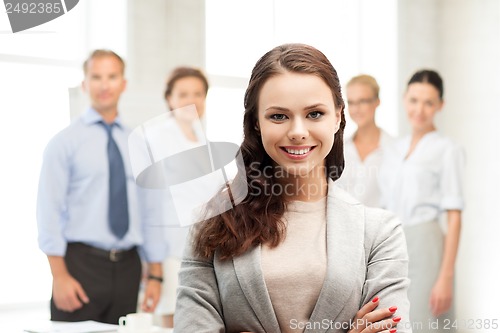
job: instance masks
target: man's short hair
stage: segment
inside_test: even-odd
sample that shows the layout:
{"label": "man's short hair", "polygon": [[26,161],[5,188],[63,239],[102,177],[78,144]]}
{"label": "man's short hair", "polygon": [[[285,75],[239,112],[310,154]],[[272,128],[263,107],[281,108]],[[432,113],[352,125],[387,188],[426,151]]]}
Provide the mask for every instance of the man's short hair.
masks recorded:
{"label": "man's short hair", "polygon": [[123,59],[116,53],[113,51],[105,49],[99,49],[92,51],[86,60],[84,61],[83,65],[83,69],[85,76],[87,73],[87,67],[90,61],[95,58],[104,57],[109,56],[114,57],[121,63],[122,67],[122,74],[124,74],[125,70],[125,63]]}

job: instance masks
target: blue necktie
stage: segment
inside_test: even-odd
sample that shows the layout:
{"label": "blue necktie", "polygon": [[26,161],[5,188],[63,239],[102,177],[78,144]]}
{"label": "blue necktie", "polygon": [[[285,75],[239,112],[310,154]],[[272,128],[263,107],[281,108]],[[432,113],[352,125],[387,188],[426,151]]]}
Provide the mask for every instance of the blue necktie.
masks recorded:
{"label": "blue necktie", "polygon": [[107,151],[109,164],[109,196],[108,213],[109,225],[112,233],[120,239],[124,237],[128,230],[129,224],[129,219],[127,193],[126,178],[123,160],[117,145],[112,136],[112,128],[115,124],[109,125],[101,121],[101,123],[107,131],[108,137]]}

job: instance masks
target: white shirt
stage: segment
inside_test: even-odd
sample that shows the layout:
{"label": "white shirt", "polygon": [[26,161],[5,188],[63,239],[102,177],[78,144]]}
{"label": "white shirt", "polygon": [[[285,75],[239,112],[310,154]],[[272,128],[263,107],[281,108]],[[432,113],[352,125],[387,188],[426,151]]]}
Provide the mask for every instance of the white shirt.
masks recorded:
{"label": "white shirt", "polygon": [[[168,247],[167,257],[181,258],[184,251],[185,243],[190,229],[186,226],[182,226],[178,212],[185,210],[189,210],[188,204],[190,200],[199,195],[203,190],[194,188],[188,184],[184,184],[184,190],[176,193],[175,196],[180,204],[174,203],[174,195],[170,189],[165,189],[162,194],[163,198],[162,204],[164,216],[165,236],[167,241]],[[197,138],[196,142],[189,140],[185,135],[173,117],[169,121],[164,123],[163,133],[168,134],[168,139],[163,142],[165,149],[172,155],[206,144],[206,139],[200,128],[195,128]],[[186,167],[186,165],[176,165],[180,168]],[[169,170],[175,172],[178,170]]]}
{"label": "white shirt", "polygon": [[380,207],[380,191],[378,181],[379,168],[382,162],[384,147],[391,143],[394,139],[381,129],[380,133],[379,146],[373,151],[362,161],[354,142],[354,134],[345,139],[344,148],[345,167],[341,177],[336,182],[338,186],[345,190],[361,202],[367,206],[374,207]]}
{"label": "white shirt", "polygon": [[417,144],[414,150],[409,157],[405,159],[411,145],[411,136],[406,137],[387,147],[380,172],[380,184],[382,196],[382,207],[392,211],[400,217],[404,225],[411,225],[436,220],[443,211],[450,210],[463,210],[464,205],[462,179],[465,161],[465,153],[461,147],[435,130],[425,135]]}
{"label": "white shirt", "polygon": [[[204,158],[204,155],[180,155],[197,147],[205,146],[207,142],[200,120],[194,121],[192,125],[197,141],[190,141],[182,131],[172,113],[166,113],[150,120],[140,128],[147,140],[150,153],[158,167],[145,178],[137,177],[139,185],[154,189],[157,204],[160,208],[161,217],[156,224],[158,233],[164,233],[168,247],[166,257],[182,258],[186,239],[189,232],[189,225],[195,222],[192,218],[196,209],[211,198],[221,186],[220,182],[221,176],[215,179],[209,176],[203,177],[214,171]],[[138,171],[144,163],[139,162],[137,167]]]}

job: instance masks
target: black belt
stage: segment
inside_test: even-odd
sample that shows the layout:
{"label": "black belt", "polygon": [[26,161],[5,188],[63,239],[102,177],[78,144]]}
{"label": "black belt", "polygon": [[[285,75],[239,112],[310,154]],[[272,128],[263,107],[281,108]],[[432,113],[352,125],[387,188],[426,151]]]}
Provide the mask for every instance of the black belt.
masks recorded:
{"label": "black belt", "polygon": [[113,262],[118,262],[131,257],[135,256],[137,253],[137,247],[135,246],[130,249],[124,250],[119,250],[113,249],[108,251],[87,245],[87,244],[77,242],[75,243],[68,243],[68,247],[74,247],[79,248],[84,250],[89,254],[108,259]]}

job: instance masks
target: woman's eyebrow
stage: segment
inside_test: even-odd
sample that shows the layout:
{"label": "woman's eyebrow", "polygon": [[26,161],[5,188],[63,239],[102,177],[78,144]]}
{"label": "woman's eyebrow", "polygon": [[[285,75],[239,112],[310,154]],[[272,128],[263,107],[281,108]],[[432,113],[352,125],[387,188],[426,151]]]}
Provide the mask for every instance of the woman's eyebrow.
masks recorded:
{"label": "woman's eyebrow", "polygon": [[308,110],[316,108],[321,106],[325,106],[326,105],[321,103],[318,103],[311,105],[304,108],[304,110]]}
{"label": "woman's eyebrow", "polygon": [[265,111],[277,110],[278,111],[289,111],[289,109],[283,107],[277,106],[271,106],[267,108],[266,109]]}
{"label": "woman's eyebrow", "polygon": [[[275,110],[280,111],[290,111],[290,110],[284,107],[276,106],[271,106],[267,108],[266,109],[265,111]],[[308,110],[316,108],[321,106],[325,106],[325,104],[321,103],[317,103],[304,107],[303,111],[304,110]]]}

